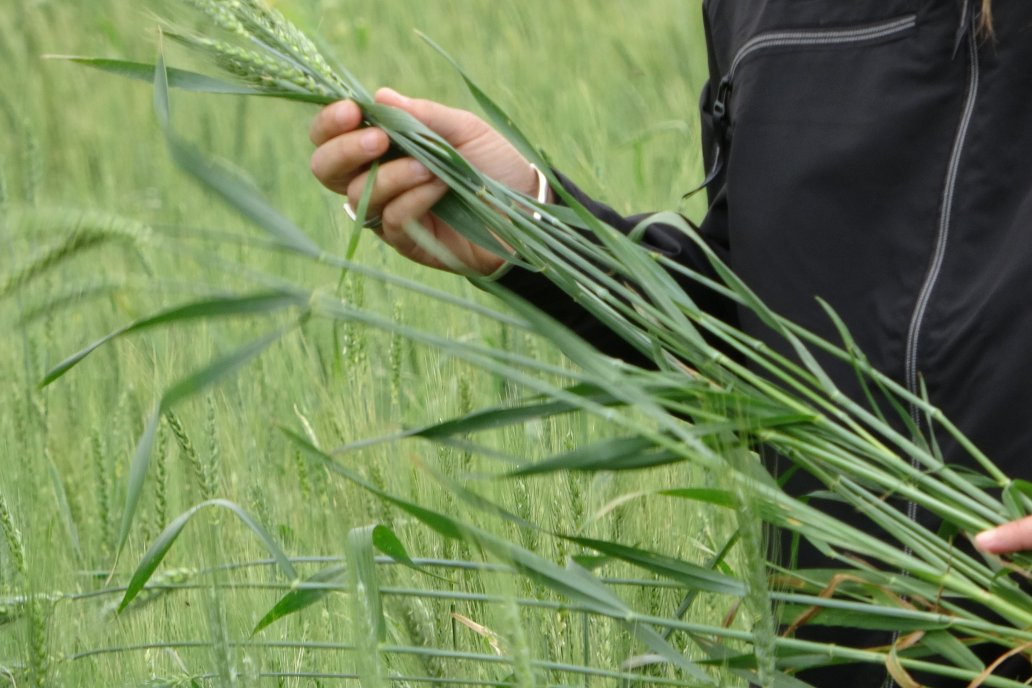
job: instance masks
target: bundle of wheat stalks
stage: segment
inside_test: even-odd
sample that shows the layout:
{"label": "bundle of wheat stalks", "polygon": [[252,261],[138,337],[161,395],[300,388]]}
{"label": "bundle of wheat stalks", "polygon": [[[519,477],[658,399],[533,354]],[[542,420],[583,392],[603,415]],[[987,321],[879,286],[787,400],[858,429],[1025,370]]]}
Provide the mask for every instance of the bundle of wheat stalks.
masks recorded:
{"label": "bundle of wheat stalks", "polygon": [[[717,665],[761,686],[799,686],[795,670],[841,661],[882,663],[902,685],[914,685],[909,672],[919,670],[995,687],[1023,685],[994,676],[970,647],[993,645],[1001,658],[1032,647],[1032,599],[1020,586],[1018,565],[966,553],[952,540],[1027,513],[1030,499],[931,405],[871,368],[836,319],[843,341],[828,342],[770,312],[701,241],[721,281],[709,280],[646,250],[589,214],[548,172],[563,206],[544,206],[483,176],[440,137],[404,113],[377,105],[353,77],[305,34],[259,0],[186,0],[220,29],[218,37],[170,27],[163,34],[203,55],[234,79],[230,82],[158,65],[75,58],[94,67],[155,81],[156,102],[177,161],[274,236],[283,247],[316,260],[401,283],[325,251],[246,188],[176,137],[169,121],[168,88],[284,98],[320,104],[350,98],[362,106],[367,123],[385,130],[397,148],[423,163],[452,189],[435,212],[470,239],[488,248],[515,247],[521,267],[539,271],[653,362],[654,370],[613,363],[549,318],[487,281],[480,284],[514,308],[515,318],[471,304],[481,313],[514,323],[553,341],[579,365],[571,387],[558,387],[528,373],[557,371],[532,359],[467,343],[448,344],[450,352],[520,382],[540,395],[521,405],[493,409],[409,434],[473,447],[470,433],[580,410],[603,417],[623,435],[514,471],[521,476],[559,471],[640,470],[685,461],[727,477],[721,490],[672,489],[669,495],[736,510],[745,563],[737,576],[621,544],[563,537],[696,591],[738,595],[756,620],[750,631],[667,620],[693,641],[678,649],[653,629],[663,621],[639,616],[589,573],[572,565],[562,569],[497,536],[389,495],[335,461],[335,457],[298,438],[305,451],[331,469],[381,495],[447,537],[470,540],[595,614],[620,620],[686,685],[716,685],[723,679],[705,666]],[[752,451],[762,444],[821,480],[828,494],[855,507],[871,528],[844,523],[781,489]],[[795,355],[790,359],[700,310],[672,276],[680,272],[750,309],[787,341]],[[841,565],[840,571],[790,571],[763,556],[762,523],[800,534]],[[793,638],[790,630],[807,623],[908,631],[893,647],[841,648]],[[300,290],[278,293],[276,305],[293,304],[308,316],[353,320],[391,329],[395,325],[326,296]],[[489,119],[541,170],[550,164],[470,78],[463,76]],[[860,403],[840,393],[813,352],[854,365],[873,403]],[[166,394],[154,415],[261,350],[273,337],[220,362]],[[153,433],[152,421],[135,457],[121,539],[128,533]],[[968,452],[980,479],[944,464],[931,434],[947,435]],[[126,601],[143,586],[178,532],[171,527],[142,563]],[[888,495],[913,502],[947,525],[936,534],[909,518]],[[516,522],[521,520],[459,485],[449,484],[457,495]],[[168,312],[122,332],[200,315],[196,310]],[[645,221],[665,223],[695,236],[687,221],[672,212]],[[900,418],[885,417],[873,398],[890,399]],[[48,379],[55,380],[95,346],[60,365]],[[224,303],[202,314],[216,315],[244,307]],[[441,345],[434,336],[407,330],[402,333]],[[928,429],[924,434],[907,411],[912,408]]]}

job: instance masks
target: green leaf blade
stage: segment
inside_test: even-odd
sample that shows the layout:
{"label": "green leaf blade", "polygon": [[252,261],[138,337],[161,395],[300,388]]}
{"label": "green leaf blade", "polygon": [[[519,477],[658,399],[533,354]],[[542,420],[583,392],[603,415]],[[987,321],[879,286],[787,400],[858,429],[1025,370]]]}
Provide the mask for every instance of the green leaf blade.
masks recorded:
{"label": "green leaf blade", "polygon": [[291,580],[297,580],[297,574],[289,559],[268,532],[259,523],[240,507],[234,503],[223,499],[215,499],[197,505],[188,510],[172,521],[157,538],[145,554],[133,574],[118,608],[119,612],[123,611],[145,586],[190,521],[203,509],[215,507],[228,510],[237,516],[251,531],[257,535],[286,577]]}
{"label": "green leaf blade", "polygon": [[251,632],[252,637],[256,635],[266,628],[282,618],[298,613],[304,609],[318,602],[334,591],[333,585],[343,585],[346,571],[345,566],[332,566],[319,571],[303,581],[297,587],[286,594],[264,615]]}

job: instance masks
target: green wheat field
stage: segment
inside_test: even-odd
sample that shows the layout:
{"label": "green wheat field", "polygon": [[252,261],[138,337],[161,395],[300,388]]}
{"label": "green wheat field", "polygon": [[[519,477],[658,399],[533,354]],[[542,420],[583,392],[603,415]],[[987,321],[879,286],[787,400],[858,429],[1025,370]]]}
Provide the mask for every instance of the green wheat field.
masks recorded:
{"label": "green wheat field", "polygon": [[[270,276],[334,295],[388,319],[450,340],[491,344],[568,366],[548,345],[500,324],[361,276],[318,267],[263,247],[260,233],[174,167],[155,119],[149,86],[42,57],[47,54],[107,56],[154,62],[161,6],[113,0],[6,0],[0,7],[0,377],[0,521],[0,686],[348,685],[368,661],[362,609],[340,580],[314,604],[251,634],[290,586],[252,531],[227,510],[206,510],[190,522],[142,594],[118,614],[122,593],[143,554],[170,521],[203,500],[222,499],[238,505],[273,537],[303,578],[343,563],[354,529],[386,524],[413,559],[478,562],[483,566],[424,565],[420,571],[381,561],[386,680],[416,686],[414,676],[461,684],[619,685],[622,663],[646,650],[621,628],[581,614],[554,594],[492,568],[492,557],[439,536],[409,516],[303,456],[284,429],[329,450],[525,396],[520,386],[458,360],[444,349],[358,325],[311,321],[222,382],[177,405],[161,421],[151,468],[125,549],[116,557],[130,458],[160,393],[185,374],[269,331],[268,317],[246,317],[153,330],[113,342],[48,388],[38,386],[48,369],[92,341],[142,316],[208,294],[255,288]],[[667,0],[283,0],[274,5],[307,30],[316,31],[362,82],[476,109],[456,72],[414,33],[421,30],[450,52],[572,179],[625,212],[674,208],[702,176],[694,109],[705,71],[698,4]],[[335,198],[308,173],[308,125],[317,110],[310,105],[175,93],[172,105],[178,132],[246,177],[319,244],[344,250],[354,231]],[[690,471],[684,465],[647,473],[570,475],[475,483],[518,516],[559,530],[626,542],[701,563],[718,550],[730,526],[711,514],[640,495]],[[517,528],[467,504],[432,475],[467,483],[483,472],[484,457],[411,439],[353,448],[339,459],[380,489],[503,535],[557,564],[582,553],[575,544]],[[489,440],[509,454],[533,460],[607,436],[608,427],[582,414],[500,430]],[[366,235],[358,245],[357,262],[498,306],[463,279],[408,266]],[[682,594],[646,579],[614,587],[639,613],[670,617]],[[696,602],[691,615],[718,624],[732,612],[732,601],[714,596]],[[109,230],[103,243],[67,242],[85,216]],[[632,579],[642,572],[611,564],[601,574]],[[168,44],[169,61],[197,67],[184,52]],[[696,199],[686,211],[697,218],[703,209]],[[656,668],[651,679],[661,683],[669,670]]]}

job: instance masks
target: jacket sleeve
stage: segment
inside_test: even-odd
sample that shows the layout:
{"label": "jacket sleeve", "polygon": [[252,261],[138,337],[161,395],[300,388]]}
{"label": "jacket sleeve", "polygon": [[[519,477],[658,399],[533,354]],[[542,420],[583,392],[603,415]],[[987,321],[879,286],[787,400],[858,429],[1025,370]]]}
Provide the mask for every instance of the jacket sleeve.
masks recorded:
{"label": "jacket sleeve", "polygon": [[[648,361],[632,346],[594,317],[571,297],[553,284],[541,273],[514,267],[499,279],[498,283],[539,307],[552,317],[571,328],[598,350],[631,363],[649,365]],[[656,223],[647,229],[640,242],[648,249],[662,254],[693,270],[715,279],[716,275],[696,243],[674,227]],[[721,174],[717,174],[708,187],[710,206],[699,232],[721,260],[729,261],[731,246],[728,230],[728,204]],[[709,313],[729,323],[737,324],[737,315],[734,303],[678,273],[675,278],[691,298]],[[566,178],[560,176],[561,185],[588,209],[592,215],[618,230],[628,234],[646,215],[624,217],[611,207],[589,197]],[[715,169],[719,155],[708,106],[712,101],[712,79],[704,90],[702,100],[702,131],[706,169]]]}
{"label": "jacket sleeve", "polygon": [[[708,15],[703,14],[708,52],[709,81],[702,90],[700,106],[701,139],[707,176],[706,190],[711,205],[698,231],[709,246],[723,260],[729,264],[731,244],[728,228],[727,198],[723,160],[727,143],[713,116],[713,104],[722,72],[718,57],[714,49]],[[542,274],[514,267],[499,279],[499,283],[529,301],[568,326],[601,351],[634,364],[650,365],[643,355],[593,316]],[[640,242],[648,249],[659,252],[698,273],[717,279],[706,257],[694,242],[674,227],[657,223],[648,227]],[[675,274],[678,283],[702,309],[732,324],[738,325],[737,310],[734,303],[691,279]],[[564,188],[596,217],[624,233],[628,233],[648,214],[624,217],[608,206],[589,197],[569,180],[559,176]]]}
{"label": "jacket sleeve", "polygon": [[[602,352],[635,364],[650,365],[643,355],[612,331],[542,274],[515,267],[499,279],[498,283],[530,302],[569,327]],[[693,270],[712,278],[717,278],[697,244],[673,226],[657,223],[648,227],[640,242],[648,249],[662,254]],[[559,177],[565,189],[599,219],[622,232],[629,233],[647,214],[624,217],[608,206],[590,198],[569,180]],[[736,322],[734,303],[682,275],[674,275],[682,287],[701,308],[729,322]],[[729,249],[726,232],[726,205],[720,192],[699,229],[701,234],[722,259],[727,259]]]}

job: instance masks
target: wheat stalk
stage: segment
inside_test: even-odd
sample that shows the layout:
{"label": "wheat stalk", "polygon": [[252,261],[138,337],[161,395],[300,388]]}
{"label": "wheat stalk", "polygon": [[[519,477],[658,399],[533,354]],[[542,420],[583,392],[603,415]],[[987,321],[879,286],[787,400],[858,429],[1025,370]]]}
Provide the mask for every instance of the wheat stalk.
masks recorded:
{"label": "wheat stalk", "polygon": [[26,554],[20,530],[16,526],[9,506],[2,492],[0,492],[0,531],[4,536],[8,552],[12,560],[15,574],[20,578],[23,583],[27,580],[28,574],[26,562]]}
{"label": "wheat stalk", "polygon": [[[473,344],[451,343],[448,350],[564,405],[599,415],[625,436],[594,448],[611,462],[592,461],[592,452],[575,450],[519,472],[515,497],[519,503],[525,475],[566,470],[606,471],[617,461],[686,461],[726,475],[732,490],[763,520],[821,543],[847,569],[870,583],[859,591],[825,590],[818,581],[794,580],[803,592],[794,597],[765,591],[761,565],[746,572],[753,595],[749,600],[761,621],[751,634],[708,628],[717,637],[752,643],[758,655],[759,680],[774,682],[784,669],[777,654],[780,649],[821,651],[858,661],[898,662],[899,671],[930,664],[889,652],[824,647],[775,636],[769,610],[773,601],[801,601],[830,613],[844,605],[888,615],[885,594],[922,601],[917,613],[940,615],[969,642],[993,643],[1006,649],[1024,646],[1032,620],[1032,600],[1013,579],[1001,575],[996,563],[967,555],[896,510],[885,498],[890,495],[910,499],[964,531],[979,530],[1020,514],[1028,502],[1013,495],[1014,485],[928,402],[871,368],[850,345],[846,331],[843,346],[825,341],[775,315],[710,252],[719,280],[707,278],[637,246],[633,240],[652,222],[663,222],[699,239],[684,218],[663,213],[644,222],[628,239],[594,218],[549,175],[567,208],[544,207],[476,173],[447,143],[410,119],[371,103],[363,88],[280,15],[255,0],[185,0],[231,35],[236,44],[174,31],[170,35],[206,55],[235,78],[264,93],[321,102],[351,97],[364,109],[368,123],[382,127],[400,148],[420,161],[452,188],[452,200],[435,211],[469,238],[490,248],[495,237],[516,248],[523,263],[533,266],[654,363],[658,370],[640,371],[607,360],[526,305],[508,298],[526,326],[562,345],[584,371],[570,376],[610,396],[607,404],[530,376],[524,370],[553,373],[545,364]],[[853,364],[867,385],[920,411],[936,429],[956,439],[995,486],[1012,492],[1007,504],[943,464],[932,442],[900,432],[880,413],[842,394],[813,357],[814,349]],[[754,461],[728,461],[757,444],[771,446],[896,537],[892,543],[836,520],[780,490],[773,480],[757,478]],[[784,338],[797,355],[793,360],[700,310],[675,282],[672,273],[700,282],[749,309]],[[554,573],[522,548],[495,540],[466,523],[444,532],[459,532],[485,547],[514,557],[539,579],[568,593],[577,593],[586,579]],[[311,300],[312,313],[342,323],[363,322],[425,342],[446,345],[398,322],[371,316],[355,305],[321,294]],[[545,171],[549,165],[481,90],[473,93],[526,156]],[[334,463],[313,442],[305,451],[321,456],[338,473],[389,500],[378,480],[370,481]],[[661,622],[625,612],[609,599],[591,611],[645,626]],[[325,255],[298,240],[299,253],[351,271],[352,262]],[[504,511],[443,477],[439,478],[479,507]],[[465,437],[472,420],[436,430],[438,438]],[[1000,623],[986,621],[963,600],[973,600],[1006,620]],[[519,504],[509,520],[526,524],[527,504]],[[944,666],[940,671],[977,680],[978,673]],[[761,546],[756,529],[745,537],[754,554]],[[631,441],[640,453],[620,454],[620,441]],[[878,567],[909,572],[910,576],[880,576]],[[535,543],[539,533],[529,528],[521,533],[526,542]],[[641,564],[625,547],[615,556]],[[412,507],[409,514],[439,525],[423,512]],[[614,403],[636,408],[632,414],[614,410]],[[507,298],[497,287],[481,282],[485,289]],[[507,423],[526,420],[516,409]],[[986,684],[1013,685],[992,677]],[[677,664],[676,653],[663,658]]]}

